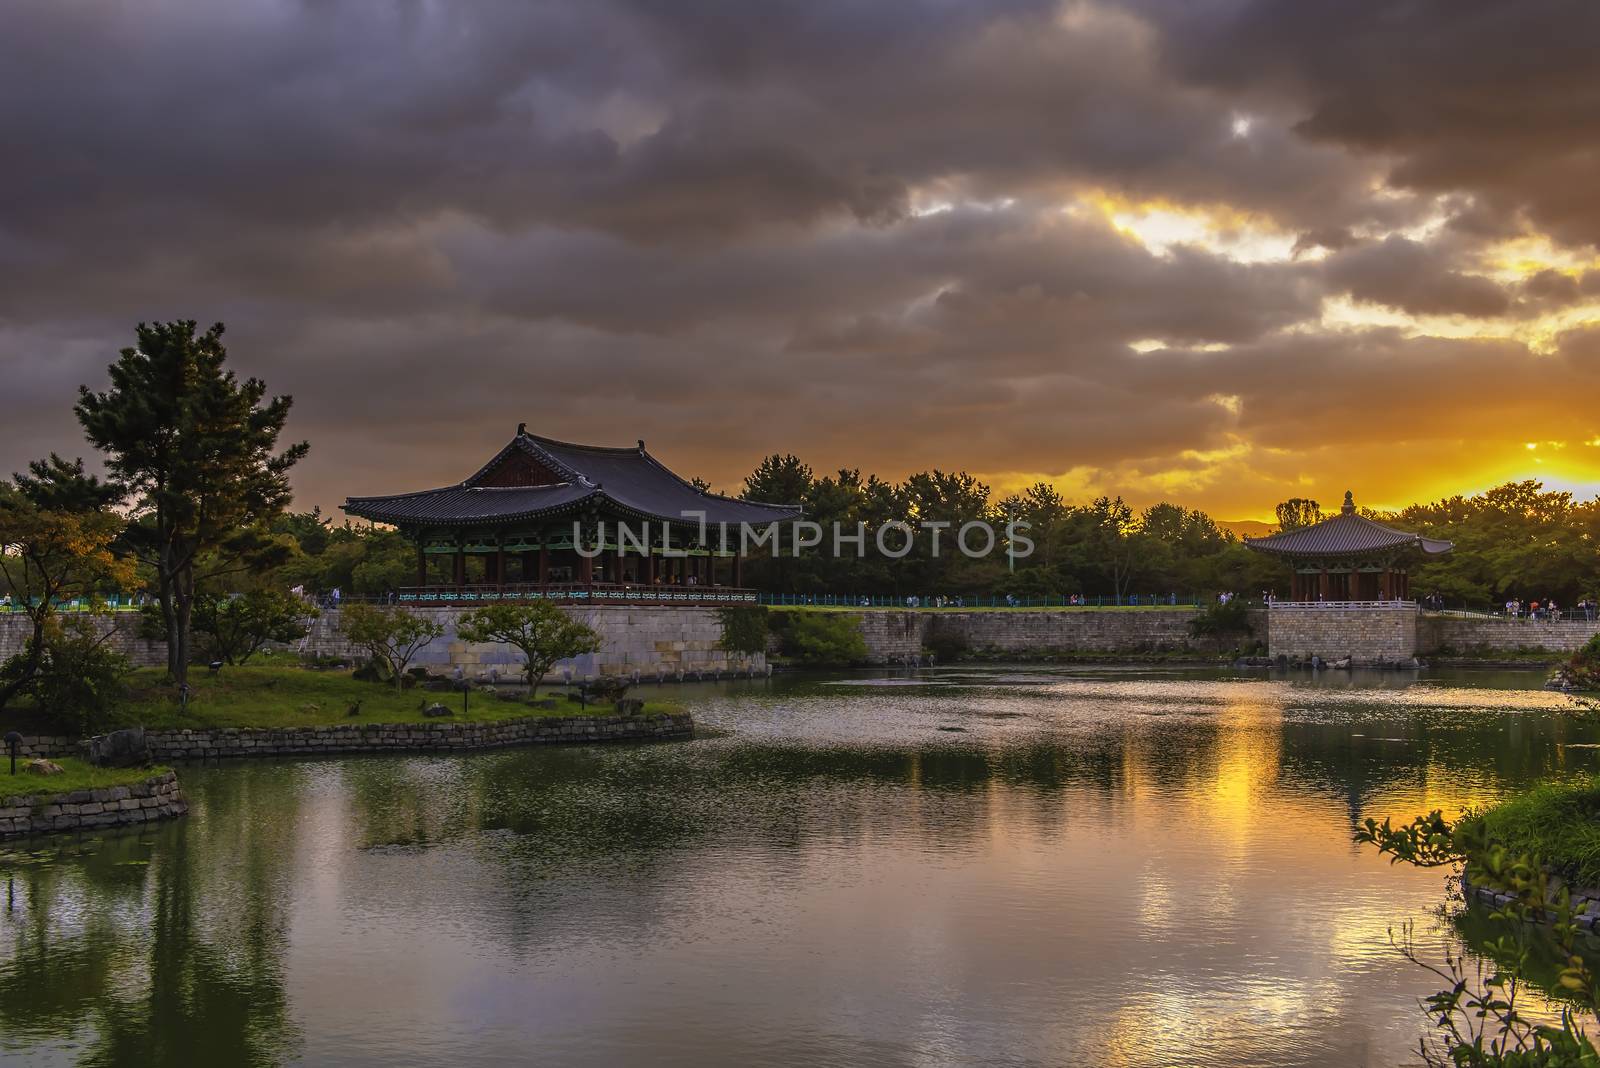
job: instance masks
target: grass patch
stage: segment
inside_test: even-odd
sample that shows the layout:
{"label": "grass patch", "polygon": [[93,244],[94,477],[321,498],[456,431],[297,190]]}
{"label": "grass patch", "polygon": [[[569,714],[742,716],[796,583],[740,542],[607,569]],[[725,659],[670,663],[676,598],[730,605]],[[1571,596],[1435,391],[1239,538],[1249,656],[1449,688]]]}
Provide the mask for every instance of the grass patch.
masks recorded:
{"label": "grass patch", "polygon": [[[287,664],[253,664],[223,668],[216,676],[201,668],[191,672],[189,701],[185,710],[161,669],[139,669],[129,676],[129,695],[115,710],[111,727],[141,725],[149,729],[270,728],[399,723],[493,722],[521,718],[612,714],[612,704],[592,703],[585,709],[548,688],[540,690],[541,698],[558,698],[553,708],[544,708],[475,691],[469,695],[465,715],[462,711],[462,694],[412,688],[398,692],[391,686],[353,679],[347,670],[313,670]],[[667,701],[649,701],[644,708],[646,715],[682,711],[679,706]],[[451,718],[422,717],[424,705],[443,704],[454,712]],[[29,711],[6,718],[26,722]],[[359,715],[347,714],[354,703],[361,702]]]}
{"label": "grass patch", "polygon": [[0,765],[0,796],[52,795],[82,790],[131,785],[141,782],[171,770],[163,766],[126,768],[108,768],[96,767],[76,758],[60,757],[51,759],[64,769],[59,775],[43,776],[25,773],[20,758],[16,776],[9,775],[9,761]]}
{"label": "grass patch", "polygon": [[1600,779],[1574,784],[1542,784],[1477,814],[1462,818],[1461,828],[1476,823],[1489,843],[1501,845],[1513,855],[1529,854],[1572,883],[1586,887],[1600,886]]}

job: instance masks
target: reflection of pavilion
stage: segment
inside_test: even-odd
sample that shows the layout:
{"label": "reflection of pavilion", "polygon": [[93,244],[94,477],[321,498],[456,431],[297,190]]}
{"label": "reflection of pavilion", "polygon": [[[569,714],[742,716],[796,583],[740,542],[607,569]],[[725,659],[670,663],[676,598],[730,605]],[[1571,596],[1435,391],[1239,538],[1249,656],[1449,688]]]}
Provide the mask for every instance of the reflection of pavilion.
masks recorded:
{"label": "reflection of pavilion", "polygon": [[532,435],[519,425],[516,436],[477,472],[454,486],[390,496],[349,498],[342,509],[352,515],[395,526],[417,546],[417,586],[400,590],[401,601],[455,603],[529,597],[598,603],[715,603],[756,600],[752,591],[742,589],[741,525],[762,528],[799,517],[799,507],[737,500],[706,492],[679,477],[645,451],[643,440],[630,449],[577,445]]}
{"label": "reflection of pavilion", "polygon": [[1286,560],[1293,567],[1293,583],[1290,600],[1295,602],[1400,601],[1410,597],[1408,567],[1420,558],[1451,551],[1452,543],[1394,529],[1357,514],[1351,493],[1346,492],[1340,514],[1312,525],[1260,538],[1244,538],[1249,549]]}

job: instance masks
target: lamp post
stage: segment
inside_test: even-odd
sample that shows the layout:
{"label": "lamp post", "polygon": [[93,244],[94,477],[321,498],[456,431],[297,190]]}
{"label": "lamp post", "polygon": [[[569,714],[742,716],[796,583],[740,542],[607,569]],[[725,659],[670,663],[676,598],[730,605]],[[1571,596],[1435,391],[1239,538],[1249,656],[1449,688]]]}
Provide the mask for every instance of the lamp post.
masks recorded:
{"label": "lamp post", "polygon": [[4,734],[4,741],[8,749],[10,760],[10,775],[16,775],[16,762],[18,751],[22,738],[19,732],[13,730]]}

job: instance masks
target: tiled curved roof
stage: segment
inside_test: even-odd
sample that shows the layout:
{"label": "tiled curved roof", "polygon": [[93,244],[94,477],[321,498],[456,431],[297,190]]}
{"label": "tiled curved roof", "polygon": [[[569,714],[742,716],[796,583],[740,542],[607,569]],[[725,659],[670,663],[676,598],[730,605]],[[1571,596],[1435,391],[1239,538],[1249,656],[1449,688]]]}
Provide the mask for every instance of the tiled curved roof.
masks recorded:
{"label": "tiled curved roof", "polygon": [[1269,554],[1288,556],[1347,556],[1410,548],[1432,555],[1451,551],[1454,543],[1394,529],[1357,514],[1349,493],[1340,514],[1312,525],[1260,538],[1245,537],[1244,542],[1249,548]]}
{"label": "tiled curved roof", "polygon": [[[342,509],[350,514],[396,525],[440,526],[501,523],[570,513],[578,504],[592,504],[644,518],[698,524],[702,512],[708,525],[745,523],[760,525],[799,518],[799,506],[750,502],[703,492],[676,475],[645,451],[642,440],[636,448],[614,448],[580,445],[532,435],[519,428],[518,435],[479,471],[458,485],[398,495],[348,498]],[[563,482],[541,486],[494,487],[475,484],[514,448],[530,454]]]}
{"label": "tiled curved roof", "polygon": [[348,498],[343,508],[347,513],[380,522],[423,525],[468,522],[498,522],[548,512],[580,502],[596,493],[591,487],[570,484],[509,488],[472,487],[465,484],[392,496]]}

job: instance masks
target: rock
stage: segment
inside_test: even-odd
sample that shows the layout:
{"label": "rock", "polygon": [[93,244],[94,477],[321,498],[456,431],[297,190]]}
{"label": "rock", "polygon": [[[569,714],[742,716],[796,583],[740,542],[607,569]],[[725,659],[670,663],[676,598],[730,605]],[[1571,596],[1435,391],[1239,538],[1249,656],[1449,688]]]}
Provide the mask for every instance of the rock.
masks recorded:
{"label": "rock", "polygon": [[23,767],[24,771],[29,774],[47,776],[61,774],[64,770],[58,763],[42,758],[26,761]]}
{"label": "rock", "polygon": [[141,766],[151,764],[151,754],[149,744],[142,726],[112,732],[89,740],[87,757],[88,761],[95,766],[120,768]]}
{"label": "rock", "polygon": [[617,713],[623,715],[639,715],[643,712],[644,703],[643,699],[634,699],[624,698],[616,701],[614,706]]}
{"label": "rock", "polygon": [[444,717],[450,717],[454,715],[452,708],[436,703],[424,709],[421,714],[425,717],[433,718]]}

